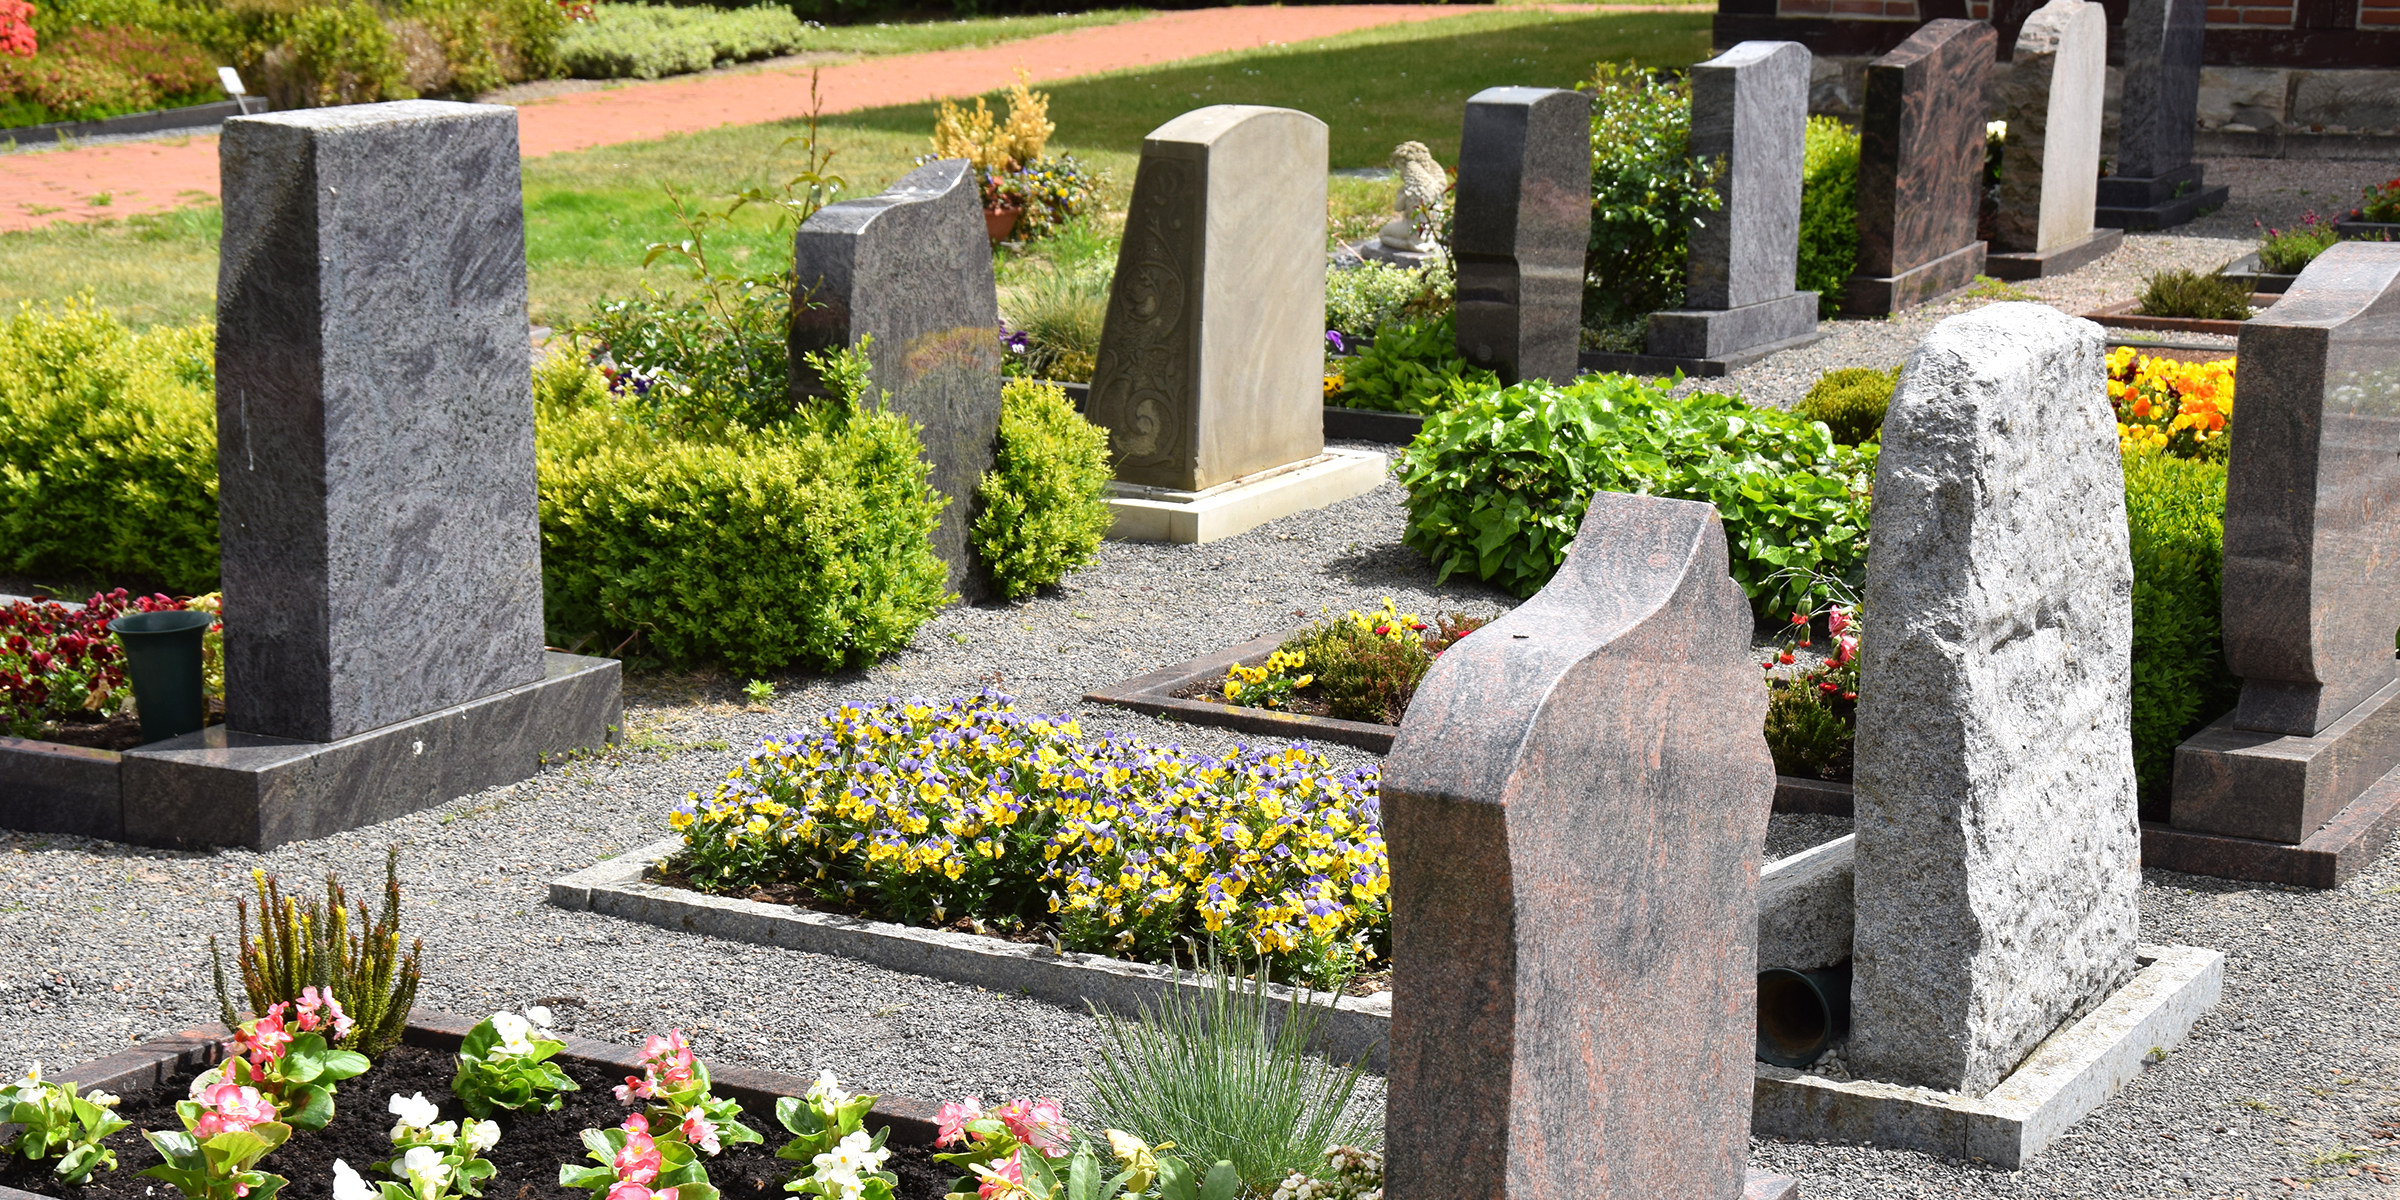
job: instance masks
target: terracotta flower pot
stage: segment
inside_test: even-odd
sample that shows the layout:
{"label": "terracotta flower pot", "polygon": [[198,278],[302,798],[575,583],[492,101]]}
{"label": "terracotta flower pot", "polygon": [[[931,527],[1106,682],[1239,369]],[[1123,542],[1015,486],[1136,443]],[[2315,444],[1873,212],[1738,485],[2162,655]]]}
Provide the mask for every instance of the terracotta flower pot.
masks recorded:
{"label": "terracotta flower pot", "polygon": [[1013,234],[1023,211],[1022,205],[1006,204],[995,204],[984,209],[990,241],[995,244],[1005,241]]}

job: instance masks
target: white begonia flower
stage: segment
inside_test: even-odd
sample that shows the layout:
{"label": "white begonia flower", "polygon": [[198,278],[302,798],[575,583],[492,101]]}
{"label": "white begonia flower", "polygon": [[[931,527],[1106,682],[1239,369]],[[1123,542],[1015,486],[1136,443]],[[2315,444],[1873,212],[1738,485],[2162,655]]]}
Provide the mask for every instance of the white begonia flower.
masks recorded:
{"label": "white begonia flower", "polygon": [[189,1099],[199,1099],[204,1091],[222,1081],[224,1074],[224,1067],[215,1067],[204,1072],[195,1078],[189,1089]]}
{"label": "white begonia flower", "polygon": [[38,1060],[33,1060],[26,1069],[24,1076],[11,1086],[16,1089],[33,1090],[41,1088],[43,1081],[42,1067]]}
{"label": "white begonia flower", "polygon": [[395,1092],[388,1100],[388,1111],[400,1118],[400,1127],[431,1128],[439,1118],[438,1106],[427,1100],[420,1091],[413,1096],[405,1097]]}
{"label": "white begonia flower", "polygon": [[445,1121],[429,1127],[424,1127],[422,1131],[426,1136],[423,1140],[437,1144],[448,1145],[457,1141],[457,1126],[455,1122]]}
{"label": "white begonia flower", "polygon": [[95,1090],[84,1094],[83,1099],[95,1106],[105,1108],[112,1108],[118,1106],[122,1100],[119,1096],[102,1091]]}
{"label": "white begonia flower", "polygon": [[830,1068],[825,1068],[806,1094],[807,1099],[818,1102],[827,1109],[837,1108],[853,1099],[852,1095],[841,1090],[835,1072]]}
{"label": "white begonia flower", "polygon": [[527,1036],[531,1027],[526,1019],[513,1013],[503,1011],[494,1013],[490,1019],[501,1040],[501,1051],[513,1055],[531,1054],[534,1049]]}
{"label": "white begonia flower", "polygon": [[333,1200],[374,1200],[376,1194],[356,1171],[341,1159],[336,1159],[333,1165]]}
{"label": "white begonia flower", "polygon": [[544,1030],[548,1030],[553,1027],[554,1021],[552,1011],[545,1006],[536,1005],[527,1007],[524,1014],[530,1023]]}
{"label": "white begonia flower", "polygon": [[465,1142],[477,1155],[490,1150],[500,1140],[501,1132],[495,1121],[478,1121],[470,1119],[466,1124],[464,1134]]}
{"label": "white begonia flower", "polygon": [[442,1189],[450,1181],[451,1169],[440,1152],[430,1147],[420,1146],[409,1149],[397,1165],[420,1197],[429,1195]]}

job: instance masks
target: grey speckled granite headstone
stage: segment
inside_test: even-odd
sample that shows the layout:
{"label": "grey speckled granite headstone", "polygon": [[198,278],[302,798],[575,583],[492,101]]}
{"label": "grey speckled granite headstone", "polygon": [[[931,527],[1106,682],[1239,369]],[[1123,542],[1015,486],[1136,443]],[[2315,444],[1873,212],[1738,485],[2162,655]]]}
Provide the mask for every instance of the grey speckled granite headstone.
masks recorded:
{"label": "grey speckled granite headstone", "polygon": [[2005,80],[2006,139],[1994,247],[2002,251],[2037,252],[2068,245],[2092,235],[2102,129],[2107,32],[2105,11],[2091,0],[2051,0],[2024,21]]}
{"label": "grey speckled granite headstone", "polygon": [[1294,110],[1245,105],[1219,105],[1188,112],[1153,130],[1143,144],[1088,404],[1090,419],[1109,429],[1120,481],[1164,489],[1197,492],[1250,474],[1314,457],[1323,451],[1323,361],[1327,132],[1323,121]]}
{"label": "grey speckled granite headstone", "polygon": [[1689,239],[1685,309],[1652,315],[1645,349],[1653,355],[1696,358],[1719,357],[1808,335],[1817,328],[1818,295],[1794,291],[1811,53],[1796,42],[1747,41],[1692,69],[1691,156],[1724,160],[1719,183],[1720,210],[1694,214]]}
{"label": "grey speckled granite headstone", "polygon": [[2313,736],[2395,679],[2391,627],[2400,624],[2400,423],[2400,244],[2342,241],[2315,259],[2279,302],[2242,327],[2242,419],[2230,462],[2225,517],[2224,636],[2228,665],[2245,683],[2234,723],[2241,728]]}
{"label": "grey speckled granite headstone", "polygon": [[519,154],[515,109],[425,100],[231,118],[219,143],[224,214],[217,310],[218,453],[229,727],[244,732],[321,742],[335,740],[543,679],[543,618]]}
{"label": "grey speckled granite headstone", "polygon": [[821,382],[801,355],[868,340],[873,386],[889,394],[891,408],[919,422],[934,487],[950,500],[933,535],[934,549],[949,567],[949,586],[971,603],[991,593],[989,574],[973,551],[968,533],[977,514],[976,485],[994,463],[1001,405],[999,315],[989,242],[973,168],[955,158],[917,168],[879,195],[828,205],[805,221],[795,238],[795,309],[791,332],[792,388],[796,404],[821,392]]}
{"label": "grey speckled granite headstone", "polygon": [[2140,178],[2169,177],[2192,162],[2206,14],[2206,0],[2129,0],[2123,27],[2123,75],[2118,144],[2112,175]]}
{"label": "grey speckled granite headstone", "polygon": [[1394,960],[1385,1193],[1393,1200],[1574,1200],[1652,1196],[1733,1200],[1744,1188],[1753,1070],[1757,873],[1775,777],[1761,730],[1766,699],[1749,647],[1752,613],[1728,572],[1724,529],[1710,504],[1605,492],[1595,497],[1560,573],[1536,596],[1443,654],[1417,692],[1382,771],[1383,804],[1391,863]]}
{"label": "grey speckled granite headstone", "polygon": [[1464,357],[1512,382],[1533,377],[1562,383],[1576,376],[1582,299],[1591,214],[1590,96],[1576,91],[1531,87],[1492,87],[1470,96],[1463,117],[1452,241],[1456,270],[1457,346]]}
{"label": "grey speckled granite headstone", "polygon": [[1844,1059],[1860,1077],[1980,1095],[1996,1085],[2034,1046],[2132,975],[2138,919],[2139,852],[2130,733],[2131,573],[2120,458],[2106,393],[2101,329],[2044,305],[2004,302],[1940,322],[1909,358],[1884,425],[1863,606],[1873,619],[1863,642],[1857,736],[1853,1034]]}

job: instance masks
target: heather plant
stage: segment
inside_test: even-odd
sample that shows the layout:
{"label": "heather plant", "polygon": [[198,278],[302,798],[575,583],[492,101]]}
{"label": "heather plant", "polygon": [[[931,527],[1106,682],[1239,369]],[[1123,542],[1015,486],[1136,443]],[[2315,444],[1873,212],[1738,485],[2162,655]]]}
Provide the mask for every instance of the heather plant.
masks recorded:
{"label": "heather plant", "polygon": [[2205,274],[2185,269],[2155,271],[2148,277],[2139,299],[2139,314],[2149,316],[2212,320],[2246,320],[2250,316],[2249,293],[2246,287],[2219,274]]}
{"label": "heather plant", "polygon": [[1630,64],[1601,63],[1578,89],[1591,94],[1592,216],[1586,263],[1584,323],[1595,328],[1678,306],[1683,300],[1690,219],[1721,207],[1715,186],[1724,166],[1720,158],[1697,162],[1689,153],[1690,97],[1688,80],[1679,75],[1666,78]]}
{"label": "heather plant", "polygon": [[97,1089],[79,1096],[73,1082],[45,1080],[39,1061],[30,1064],[23,1077],[0,1090],[0,1124],[11,1125],[17,1130],[13,1138],[0,1137],[0,1157],[13,1152],[29,1163],[56,1159],[50,1174],[60,1182],[70,1186],[84,1184],[98,1168],[117,1169],[116,1152],[103,1144],[106,1139],[129,1124],[114,1112],[119,1098]]}
{"label": "heather plant", "polygon": [[[345,892],[332,872],[326,875],[326,901],[305,903],[281,893],[278,878],[256,869],[252,873],[260,920],[259,933],[249,933],[247,900],[237,900],[239,927],[237,966],[250,1011],[274,1019],[279,1031],[283,1006],[300,1004],[295,1018],[306,1030],[319,1003],[330,1007],[340,1020],[336,1032],[348,1050],[371,1061],[399,1043],[419,983],[423,945],[413,940],[405,957],[400,950],[401,908],[396,845],[387,852],[384,900],[380,913],[371,916],[365,902],[358,903],[354,933]],[[222,1017],[229,1028],[240,1027],[214,936],[209,941]]]}
{"label": "heather plant", "polygon": [[561,1107],[564,1092],[581,1089],[550,1060],[564,1049],[564,1043],[547,1036],[551,1016],[546,1008],[534,1005],[522,1015],[501,1010],[476,1025],[462,1041],[451,1091],[475,1118],[489,1119],[498,1109],[556,1111]]}
{"label": "heather plant", "polygon": [[1261,665],[1234,664],[1215,691],[1225,702],[1244,707],[1287,708],[1294,697],[1314,690],[1334,718],[1397,725],[1434,660],[1452,644],[1488,623],[1487,619],[1458,613],[1437,613],[1431,626],[1414,613],[1399,613],[1393,600],[1386,596],[1382,609],[1319,621],[1287,639]]}

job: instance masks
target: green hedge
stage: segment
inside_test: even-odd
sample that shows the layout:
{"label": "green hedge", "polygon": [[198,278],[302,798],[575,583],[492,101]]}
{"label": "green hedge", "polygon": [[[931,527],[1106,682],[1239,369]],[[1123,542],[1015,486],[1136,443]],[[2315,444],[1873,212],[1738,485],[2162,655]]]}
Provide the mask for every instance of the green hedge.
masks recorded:
{"label": "green hedge", "polygon": [[1595,492],[1616,491],[1710,501],[1720,510],[1731,551],[1730,571],[1761,615],[1815,610],[1828,594],[1823,580],[1853,577],[1863,565],[1868,503],[1878,446],[1837,447],[1824,425],[1779,410],[1751,408],[1735,397],[1703,393],[1678,398],[1649,383],[1619,375],[1593,375],[1565,387],[1534,380],[1477,396],[1428,417],[1418,438],[1402,452],[1400,480],[1409,492],[1405,543],[1432,559],[1441,579],[1463,572],[1523,597],[1543,586],[1559,567]]}
{"label": "green hedge", "polygon": [[567,76],[592,79],[631,78],[650,79],[705,70],[720,62],[744,62],[807,49],[807,26],[786,7],[765,6],[727,10],[639,4],[596,4],[594,19],[571,26],[559,41],[558,54]]}
{"label": "green hedge", "polygon": [[1830,317],[1838,310],[1845,281],[1855,268],[1857,250],[1856,193],[1860,140],[1858,133],[1832,117],[1810,117],[1805,137],[1797,289],[1820,293],[1820,316]]}
{"label": "green hedge", "polygon": [[215,415],[212,334],[208,328],[164,329],[137,335],[97,306],[71,300],[61,307],[25,305],[0,330],[0,567],[15,573],[57,572],[150,582],[190,595],[214,591],[219,571],[216,525]]}
{"label": "green hedge", "polygon": [[1689,221],[1695,215],[1721,206],[1716,190],[1722,160],[1695,161],[1689,154],[1690,98],[1688,80],[1680,73],[1664,79],[1632,65],[1600,63],[1592,80],[1577,86],[1591,94],[1592,207],[1582,322],[1590,330],[1643,320],[1650,312],[1679,307],[1685,295]]}
{"label": "green hedge", "polygon": [[2175,746],[2235,704],[2239,684],[2225,667],[2220,629],[2220,591],[2227,468],[2223,463],[2138,453],[2125,455],[2124,464],[2133,576],[2132,739],[2144,819],[2166,820]]}
{"label": "green hedge", "polygon": [[1077,413],[1059,386],[1013,379],[1005,385],[996,467],[984,475],[978,492],[986,507],[970,531],[974,546],[1004,595],[1024,597],[1095,561],[1099,544],[1114,520],[1104,494],[1115,472],[1108,451],[1108,432]]}

